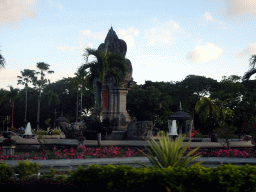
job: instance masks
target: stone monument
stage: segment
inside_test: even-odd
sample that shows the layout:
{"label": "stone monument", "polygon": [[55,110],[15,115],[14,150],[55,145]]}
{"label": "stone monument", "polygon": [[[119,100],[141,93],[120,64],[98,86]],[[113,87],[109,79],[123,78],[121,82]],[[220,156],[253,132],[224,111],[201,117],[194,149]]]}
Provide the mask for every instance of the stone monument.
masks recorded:
{"label": "stone monument", "polygon": [[152,135],[153,127],[153,122],[151,121],[133,121],[129,123],[127,127],[127,139],[130,140],[147,140],[151,138],[149,137],[154,135]]}
{"label": "stone monument", "polygon": [[[100,115],[101,120],[108,118],[110,122],[110,125],[113,129],[113,131],[117,131],[126,132],[127,130],[127,126],[131,119],[126,109],[126,98],[128,91],[132,86],[136,84],[133,80],[132,75],[132,66],[130,60],[126,58],[126,63],[128,70],[126,75],[121,82],[120,86],[117,86],[116,82],[114,77],[110,76],[105,78],[105,82],[101,87],[97,78],[94,79],[95,100],[94,113],[95,115],[97,110],[101,110]],[[127,49],[127,46],[124,40],[119,39],[112,27],[111,27],[105,39],[105,42],[101,44],[98,48],[98,50],[102,50],[106,49],[113,53],[117,53],[121,54],[125,57]]]}

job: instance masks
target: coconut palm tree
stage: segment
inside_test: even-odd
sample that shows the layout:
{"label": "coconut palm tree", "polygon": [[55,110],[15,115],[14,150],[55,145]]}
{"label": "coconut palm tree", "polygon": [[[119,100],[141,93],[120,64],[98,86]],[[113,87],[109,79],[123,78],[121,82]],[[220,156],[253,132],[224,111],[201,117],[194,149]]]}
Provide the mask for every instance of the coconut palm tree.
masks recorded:
{"label": "coconut palm tree", "polygon": [[26,93],[25,111],[25,117],[24,122],[26,125],[27,117],[27,93],[28,83],[32,83],[32,81],[34,77],[34,72],[35,74],[34,70],[26,69],[23,70],[25,71],[21,71],[21,76],[17,76],[18,80],[17,86],[18,85],[20,84],[25,85]]}
{"label": "coconut palm tree", "polygon": [[39,92],[38,103],[37,120],[37,130],[39,130],[39,123],[40,109],[41,93],[42,89],[44,88],[48,81],[49,84],[50,82],[50,80],[45,78],[46,73],[51,74],[55,72],[50,70],[49,71],[49,67],[50,65],[43,62],[39,62],[38,64],[37,62],[37,69],[40,71],[35,72],[36,75],[40,75],[39,81],[36,77],[34,78],[33,79],[33,84],[38,87]]}
{"label": "coconut palm tree", "polygon": [[[84,56],[86,60],[86,64],[82,65],[79,69],[79,71],[83,71],[88,70],[87,78],[88,82],[88,87],[92,89],[93,89],[93,82],[97,77],[100,88],[105,82],[105,78],[108,77],[114,77],[116,81],[117,86],[119,86],[122,80],[125,78],[127,71],[126,59],[120,54],[110,52],[106,49],[102,51],[89,48],[87,48],[86,47]],[[89,56],[93,56],[97,59],[93,61],[88,63],[88,60]],[[97,114],[99,115],[100,111],[101,110],[97,110]]]}
{"label": "coconut palm tree", "polygon": [[208,120],[209,120],[209,122],[210,128],[209,126],[210,132],[213,132],[213,119],[217,120],[218,118],[219,120],[220,113],[220,109],[216,103],[215,101],[211,100],[211,98],[202,97],[196,104],[195,108],[196,112],[199,116],[202,121],[205,122]]}
{"label": "coconut palm tree", "polygon": [[[102,51],[89,48],[86,48],[86,53],[82,56],[84,56],[86,60],[86,64],[82,65],[79,69],[79,71],[83,71],[89,69],[87,79],[88,77],[88,84],[92,89],[93,87],[93,82],[95,78],[98,78],[98,81],[102,84],[103,84],[107,75],[110,75],[114,77],[118,86],[119,84],[120,86],[120,82],[125,78],[127,70],[126,61],[124,57],[120,54],[110,52],[106,50]],[[93,56],[97,59],[96,60],[89,63],[88,64],[88,60],[89,56]]]}
{"label": "coconut palm tree", "polygon": [[[88,72],[84,70],[81,69],[81,68],[75,73],[76,77],[74,79],[74,84],[77,86],[75,86],[77,89],[77,94],[78,92],[78,88],[80,88],[81,94],[81,101],[80,122],[82,121],[82,103],[83,89],[86,88],[87,84],[87,76]],[[78,100],[78,93],[77,95],[77,102]],[[77,105],[77,109],[78,111],[78,107]],[[77,115],[78,117],[78,114]],[[77,118],[76,119],[77,121]]]}
{"label": "coconut palm tree", "polygon": [[255,69],[256,61],[256,55],[252,55],[250,59],[249,67],[250,65],[251,69],[248,71],[247,71],[243,77],[244,82],[245,81],[248,81],[252,75],[256,74],[256,67]]}
{"label": "coconut palm tree", "polygon": [[14,108],[14,101],[15,99],[18,95],[20,90],[16,88],[13,88],[13,86],[8,86],[10,89],[8,96],[9,96],[11,105],[12,107],[12,124],[11,128],[13,128],[13,124],[14,120],[13,118]]}

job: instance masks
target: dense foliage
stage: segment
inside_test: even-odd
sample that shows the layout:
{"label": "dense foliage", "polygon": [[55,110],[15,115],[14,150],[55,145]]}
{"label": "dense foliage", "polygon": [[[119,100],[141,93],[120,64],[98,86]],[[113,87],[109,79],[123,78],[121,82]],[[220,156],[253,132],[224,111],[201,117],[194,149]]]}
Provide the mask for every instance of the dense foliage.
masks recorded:
{"label": "dense foliage", "polygon": [[[151,190],[164,191],[171,191],[176,192],[180,191],[184,192],[191,191],[197,192],[198,191],[219,191],[223,192],[232,191],[236,192],[245,191],[255,191],[256,173],[256,167],[248,165],[238,166],[229,164],[225,165],[221,165],[215,168],[204,167],[200,165],[193,165],[189,167],[175,167],[159,168],[153,167],[137,168],[126,165],[116,166],[108,164],[104,166],[96,165],[89,165],[85,170],[80,164],[74,172],[69,172],[67,176],[60,176],[55,178],[56,169],[50,169],[49,173],[43,175],[43,179],[51,178],[54,182],[58,181],[64,184],[71,184],[75,186],[99,186],[99,183],[102,191],[109,189],[121,189],[127,191],[147,191]],[[18,182],[14,178],[14,173],[16,173],[18,178],[22,181],[33,178],[30,175],[38,173],[41,166],[39,164],[28,162],[23,162],[19,161],[16,167],[12,168],[4,163],[0,163],[0,179],[1,183],[8,181]],[[32,180],[36,181],[35,178]]]}
{"label": "dense foliage", "polygon": [[[190,75],[180,82],[157,82],[147,81],[142,85],[136,85],[128,92],[127,99],[127,109],[131,117],[136,117],[138,121],[149,120],[154,121],[155,125],[162,130],[167,130],[167,123],[168,117],[177,110],[181,101],[182,109],[188,114],[194,117],[194,128],[199,129],[201,134],[208,134],[209,121],[210,115],[207,106],[213,105],[212,125],[215,130],[220,127],[225,123],[238,127],[236,134],[241,130],[244,123],[251,122],[256,113],[255,103],[256,99],[256,80],[250,80],[242,81],[242,77],[236,76],[225,77],[219,82],[213,79],[194,75]],[[59,117],[62,110],[64,116],[72,122],[76,120],[77,101],[81,100],[81,90],[74,85],[75,79],[70,77],[45,85],[43,90],[41,99],[40,120],[40,128],[47,130],[45,121],[50,119],[50,124],[53,128],[55,118]],[[28,86],[20,90],[12,87],[8,90],[0,89],[0,120],[3,124],[6,131],[6,126],[11,127],[11,119],[12,109],[10,101],[14,102],[14,127],[18,128],[24,125],[24,117],[26,94],[27,90],[27,122],[31,122],[32,128],[36,127],[37,111],[38,91],[34,88]],[[83,87],[82,94],[82,111],[85,115],[91,110],[94,104],[94,97],[93,90]],[[207,96],[209,103],[201,102],[201,106],[196,111],[196,105]],[[79,107],[80,110],[80,103],[78,103]]]}

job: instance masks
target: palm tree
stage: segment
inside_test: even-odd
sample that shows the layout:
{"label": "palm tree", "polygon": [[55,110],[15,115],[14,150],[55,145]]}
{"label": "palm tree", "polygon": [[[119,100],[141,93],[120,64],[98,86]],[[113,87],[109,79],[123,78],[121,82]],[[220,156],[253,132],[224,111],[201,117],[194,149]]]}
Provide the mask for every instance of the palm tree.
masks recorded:
{"label": "palm tree", "polygon": [[256,55],[252,55],[250,59],[249,67],[250,65],[251,69],[248,71],[247,71],[243,77],[244,82],[245,81],[248,81],[252,75],[256,74],[256,67],[255,69],[256,61]]}
{"label": "palm tree", "polygon": [[10,97],[10,101],[12,108],[12,124],[11,128],[13,128],[13,124],[14,120],[13,116],[14,112],[14,101],[16,97],[17,97],[19,93],[19,89],[15,88],[12,87],[14,86],[8,86],[10,89],[10,91],[8,95]]}
{"label": "palm tree", "polygon": [[34,79],[33,77],[33,82],[35,86],[38,86],[39,92],[38,103],[37,120],[37,130],[39,130],[39,123],[40,109],[41,93],[42,90],[45,86],[47,82],[50,83],[50,80],[45,78],[46,73],[51,74],[55,72],[50,70],[49,71],[49,67],[50,65],[43,62],[39,62],[38,64],[37,62],[37,68],[39,71],[34,74],[40,74],[40,78],[38,81],[36,77]]}
{"label": "palm tree", "polygon": [[18,85],[20,84],[25,85],[26,92],[26,96],[25,111],[25,117],[24,122],[26,125],[27,119],[27,93],[28,83],[32,83],[32,81],[34,77],[34,72],[35,74],[34,70],[26,69],[23,70],[25,71],[21,71],[21,76],[17,76],[18,80],[17,86]]}
{"label": "palm tree", "polygon": [[[97,77],[99,81],[102,85],[103,84],[107,75],[110,75],[114,77],[117,83],[117,85],[120,85],[121,80],[123,80],[126,74],[127,70],[126,61],[124,57],[120,54],[109,52],[106,50],[102,51],[89,48],[86,48],[86,52],[84,55],[86,59],[86,64],[82,65],[79,69],[79,71],[83,71],[87,69],[89,69],[88,76],[88,84],[92,89],[93,85],[93,80]],[[88,59],[91,55],[95,57],[97,61],[93,61],[87,64],[88,60]]]}
{"label": "palm tree", "polygon": [[[126,59],[120,54],[110,52],[106,49],[102,51],[89,48],[87,48],[86,47],[84,56],[86,60],[86,64],[82,65],[78,70],[81,74],[82,71],[86,71],[88,68],[87,77],[88,87],[93,89],[93,83],[96,78],[98,79],[99,86],[102,87],[102,86],[105,82],[106,77],[114,77],[116,81],[116,85],[120,85],[121,81],[125,78],[127,71]],[[95,115],[98,117],[100,113],[99,107],[98,104],[100,103],[96,103],[96,111]],[[93,61],[89,63],[88,64],[88,60],[89,56],[93,56],[97,59]],[[101,133],[98,133],[98,145],[100,145]]]}
{"label": "palm tree", "polygon": [[[84,70],[80,69],[77,69],[79,70],[75,73],[76,77],[73,80],[73,81],[75,85],[75,87],[77,91],[77,112],[78,110],[78,88],[80,88],[81,94],[81,101],[80,122],[82,121],[82,102],[83,90],[87,85],[87,79],[86,79],[88,72]],[[78,117],[78,114],[75,116]],[[77,117],[76,120],[77,122]]]}
{"label": "palm tree", "polygon": [[209,122],[209,127],[211,134],[213,131],[213,119],[217,120],[218,119],[219,119],[220,114],[220,110],[217,104],[216,105],[216,101],[211,100],[211,98],[202,97],[196,104],[195,109],[200,118],[203,122],[206,122],[208,118]]}
{"label": "palm tree", "polygon": [[[93,82],[97,77],[100,88],[105,82],[105,78],[109,76],[110,76],[114,77],[118,86],[120,85],[121,81],[125,78],[127,71],[126,59],[120,54],[110,52],[106,49],[103,51],[88,48],[85,49],[86,53],[82,56],[84,56],[86,60],[86,64],[82,65],[79,69],[79,71],[84,71],[88,69],[87,80],[88,78],[88,87],[93,89]],[[88,63],[88,60],[89,56],[93,56],[97,59],[93,61]],[[97,109],[98,113],[101,111]]]}
{"label": "palm tree", "polygon": [[4,57],[0,54],[0,68],[5,66],[5,61]]}

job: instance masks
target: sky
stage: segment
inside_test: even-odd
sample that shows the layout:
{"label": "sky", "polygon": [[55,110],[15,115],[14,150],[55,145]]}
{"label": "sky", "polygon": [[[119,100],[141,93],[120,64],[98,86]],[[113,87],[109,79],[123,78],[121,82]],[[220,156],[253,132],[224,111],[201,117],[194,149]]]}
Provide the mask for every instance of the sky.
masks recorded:
{"label": "sky", "polygon": [[[221,81],[222,77],[233,75],[243,76],[245,72],[249,70],[249,60],[252,54],[256,54],[256,37],[255,33],[256,23],[256,0],[135,0],[124,1],[110,0],[96,0],[92,1],[76,0],[0,0],[0,51],[6,61],[5,68],[0,69],[0,89],[9,90],[9,86],[22,89],[23,85],[17,85],[17,77],[25,69],[35,69],[38,62],[44,62],[50,65],[50,69],[56,73],[45,76],[54,82],[63,78],[72,77],[77,70],[85,61],[83,55],[88,47],[96,49],[104,42],[107,33],[112,26],[118,37],[126,42],[127,46],[126,58],[131,61],[133,69],[133,80],[138,84],[143,84],[148,80],[156,82],[172,82],[181,81],[189,75],[199,75]],[[93,57],[89,57],[89,61],[95,60]]]}

